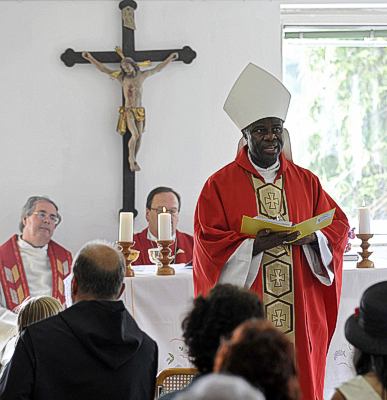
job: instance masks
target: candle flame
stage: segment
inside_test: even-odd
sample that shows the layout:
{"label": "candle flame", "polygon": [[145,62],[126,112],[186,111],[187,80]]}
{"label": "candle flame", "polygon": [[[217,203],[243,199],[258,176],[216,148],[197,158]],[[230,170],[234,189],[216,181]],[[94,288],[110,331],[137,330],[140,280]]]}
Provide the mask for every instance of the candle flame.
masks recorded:
{"label": "candle flame", "polygon": [[167,212],[166,211],[166,207],[163,207],[163,213]]}

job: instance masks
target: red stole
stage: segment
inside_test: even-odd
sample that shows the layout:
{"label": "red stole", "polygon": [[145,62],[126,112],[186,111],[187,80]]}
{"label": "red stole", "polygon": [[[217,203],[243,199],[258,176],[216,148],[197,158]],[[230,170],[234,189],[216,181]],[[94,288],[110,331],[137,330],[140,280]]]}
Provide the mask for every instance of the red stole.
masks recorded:
{"label": "red stole", "polygon": [[[18,236],[14,235],[0,247],[0,282],[2,286],[6,302],[7,308],[12,310],[30,296],[28,283],[17,242]],[[72,257],[71,253],[55,242],[51,240],[48,245],[47,251],[50,262],[52,274],[52,296],[56,298],[63,304],[65,303],[64,285],[63,281],[69,274],[71,270]]]}

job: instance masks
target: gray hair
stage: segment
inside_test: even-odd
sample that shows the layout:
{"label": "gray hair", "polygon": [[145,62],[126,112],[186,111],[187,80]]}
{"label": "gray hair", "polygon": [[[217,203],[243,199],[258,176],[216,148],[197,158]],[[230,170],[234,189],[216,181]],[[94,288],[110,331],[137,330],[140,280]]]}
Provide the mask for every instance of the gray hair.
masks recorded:
{"label": "gray hair", "polygon": [[250,384],[240,377],[230,375],[218,374],[209,374],[201,378],[190,387],[176,396],[176,400],[234,400],[238,399],[251,400],[266,400],[262,392],[250,385]]}
{"label": "gray hair", "polygon": [[126,266],[124,256],[115,246],[108,242],[99,240],[95,240],[87,243],[80,249],[73,262],[73,270],[74,278],[77,280],[79,291],[84,294],[93,295],[96,299],[107,300],[115,299],[118,295],[124,279]]}
{"label": "gray hair", "polygon": [[24,226],[24,221],[23,223],[24,218],[31,216],[35,209],[36,203],[40,201],[45,201],[50,203],[55,207],[59,221],[57,225],[61,222],[62,218],[58,211],[58,207],[55,202],[46,196],[32,196],[27,199],[27,200],[25,204],[22,209],[20,222],[19,223],[19,228],[20,232],[23,232]]}

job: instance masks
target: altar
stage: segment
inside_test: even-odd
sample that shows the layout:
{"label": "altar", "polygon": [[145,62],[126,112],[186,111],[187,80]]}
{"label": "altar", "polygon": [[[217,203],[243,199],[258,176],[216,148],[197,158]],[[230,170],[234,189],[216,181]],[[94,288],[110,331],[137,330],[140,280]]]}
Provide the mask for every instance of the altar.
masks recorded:
{"label": "altar", "polygon": [[[151,336],[159,345],[159,371],[171,367],[186,367],[190,366],[186,347],[182,338],[181,323],[188,310],[192,307],[193,293],[192,269],[183,265],[173,265],[177,273],[173,276],[155,276],[155,266],[135,266],[136,278],[125,278],[125,290],[122,296],[122,300],[141,328]],[[325,399],[329,400],[337,386],[354,375],[352,364],[353,349],[346,340],[344,336],[344,323],[358,305],[363,291],[369,286],[377,282],[387,279],[387,268],[356,269],[356,262],[344,262],[342,294],[337,325],[327,357],[327,362],[325,386]]]}
{"label": "altar", "polygon": [[185,346],[182,337],[181,323],[185,315],[192,305],[193,297],[192,267],[184,267],[184,265],[173,265],[177,274],[170,276],[159,276],[155,275],[156,268],[153,264],[146,266],[133,266],[136,276],[132,278],[125,278],[125,289],[121,298],[141,329],[157,342],[159,349],[159,371],[171,367],[186,367],[190,366]]}

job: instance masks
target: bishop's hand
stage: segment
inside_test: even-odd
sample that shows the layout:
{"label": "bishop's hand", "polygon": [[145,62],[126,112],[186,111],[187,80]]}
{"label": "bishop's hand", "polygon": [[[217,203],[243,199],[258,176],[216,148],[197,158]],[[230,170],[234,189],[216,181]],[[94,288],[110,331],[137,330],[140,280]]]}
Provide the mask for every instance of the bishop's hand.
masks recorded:
{"label": "bishop's hand", "polygon": [[286,245],[295,240],[296,240],[300,233],[299,231],[293,232],[287,231],[277,232],[273,232],[269,229],[265,229],[258,232],[254,241],[253,250],[253,257],[262,252],[281,245]]}
{"label": "bishop's hand", "polygon": [[317,244],[317,235],[313,232],[312,234],[305,236],[302,238],[292,243],[292,245],[300,245],[300,246],[308,244]]}

